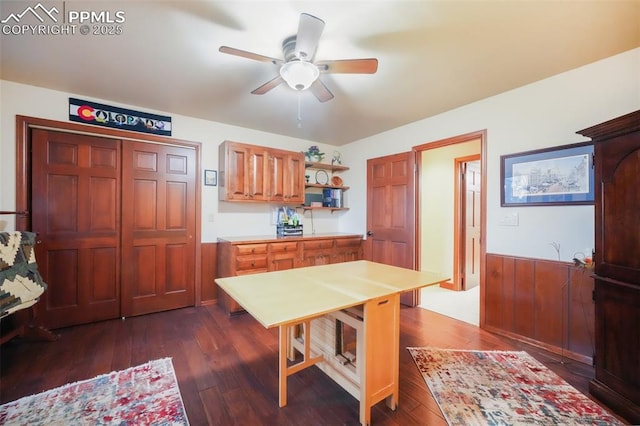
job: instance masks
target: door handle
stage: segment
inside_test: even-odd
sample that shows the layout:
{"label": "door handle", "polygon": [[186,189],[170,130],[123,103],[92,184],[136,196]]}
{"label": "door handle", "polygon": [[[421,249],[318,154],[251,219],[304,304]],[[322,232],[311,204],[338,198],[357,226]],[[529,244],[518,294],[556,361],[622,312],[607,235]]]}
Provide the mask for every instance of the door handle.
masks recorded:
{"label": "door handle", "polygon": [[366,235],[369,236],[373,236],[373,232],[371,231],[367,231]]}

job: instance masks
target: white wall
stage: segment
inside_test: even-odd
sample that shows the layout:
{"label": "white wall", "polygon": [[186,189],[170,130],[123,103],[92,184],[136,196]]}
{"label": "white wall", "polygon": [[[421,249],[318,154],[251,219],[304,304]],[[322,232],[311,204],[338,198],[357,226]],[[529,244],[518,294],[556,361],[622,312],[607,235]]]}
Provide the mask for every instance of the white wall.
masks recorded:
{"label": "white wall", "polygon": [[454,262],[455,173],[455,159],[481,153],[480,140],[476,140],[423,151],[422,156],[420,179],[420,251],[419,269],[431,271],[453,278],[454,274]]}
{"label": "white wall", "polygon": [[[340,224],[341,230],[366,233],[366,159],[410,150],[414,146],[487,128],[488,151],[487,156],[487,252],[537,258],[558,259],[557,253],[550,243],[560,244],[560,259],[569,261],[575,254],[592,248],[594,243],[593,206],[500,208],[500,155],[573,143],[587,140],[574,132],[640,108],[640,48],[638,48],[577,69],[470,104],[454,110],[352,143],[342,149],[351,169],[348,176],[353,188],[349,191],[351,211],[346,212]],[[516,211],[519,216],[519,227],[500,226],[499,221],[505,215]],[[363,182],[358,187],[353,182]]]}
{"label": "white wall", "polygon": [[[325,212],[314,212],[314,227],[317,232],[345,231],[366,234],[366,159],[410,150],[414,146],[483,129],[488,130],[487,211],[487,252],[541,258],[557,259],[557,255],[550,243],[560,244],[562,260],[570,260],[575,252],[593,247],[593,206],[500,208],[500,155],[572,143],[584,140],[576,131],[640,108],[640,52],[639,48],[463,107],[340,147],[344,164],[352,169],[342,174],[345,184],[352,188],[345,193],[345,203],[351,210],[332,214]],[[80,95],[33,87],[0,80],[0,210],[14,210],[15,203],[15,114],[64,121],[68,120],[68,97]],[[173,116],[173,137],[202,143],[202,169],[218,169],[217,146],[225,139],[302,151],[307,149],[311,142],[178,115],[163,111],[148,111]],[[240,236],[276,233],[271,221],[271,208],[263,205],[243,205],[218,202],[217,187],[203,187],[202,222],[203,227],[202,242],[213,241],[219,236],[235,235]],[[499,226],[500,218],[513,211],[519,213],[519,227]],[[335,148],[317,143],[329,155]],[[308,212],[304,221],[306,230],[311,227]],[[110,104],[109,100],[88,99]],[[120,105],[134,109],[144,109],[126,105]]]}
{"label": "white wall", "polygon": [[[68,122],[68,97],[74,97],[95,101],[112,105],[117,105],[107,100],[92,99],[79,95],[57,91],[0,80],[0,210],[15,210],[15,115],[22,115]],[[277,147],[294,151],[306,151],[310,145],[316,145],[331,158],[334,147],[304,140],[178,115],[162,111],[151,111],[133,106],[117,104],[119,106],[172,116],[173,138],[202,143],[202,169],[218,170],[218,146],[225,139],[259,145]],[[221,236],[275,235],[275,226],[272,222],[272,205],[218,202],[218,187],[202,186],[202,242],[214,241]],[[314,227],[317,233],[334,232],[338,229],[337,216],[326,214],[314,214]],[[6,216],[0,218],[0,231],[5,225],[8,230],[13,229],[13,218]],[[305,232],[312,229],[307,213],[305,224]]]}

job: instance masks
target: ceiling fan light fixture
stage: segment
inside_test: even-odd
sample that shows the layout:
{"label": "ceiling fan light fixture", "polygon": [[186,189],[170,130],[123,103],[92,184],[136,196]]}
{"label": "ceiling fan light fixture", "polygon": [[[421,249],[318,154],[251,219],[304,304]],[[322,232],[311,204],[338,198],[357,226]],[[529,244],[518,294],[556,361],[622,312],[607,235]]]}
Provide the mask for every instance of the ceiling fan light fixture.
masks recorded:
{"label": "ceiling fan light fixture", "polygon": [[280,75],[291,88],[299,91],[308,89],[318,78],[320,73],[316,65],[310,62],[299,60],[295,60],[285,63],[280,69]]}

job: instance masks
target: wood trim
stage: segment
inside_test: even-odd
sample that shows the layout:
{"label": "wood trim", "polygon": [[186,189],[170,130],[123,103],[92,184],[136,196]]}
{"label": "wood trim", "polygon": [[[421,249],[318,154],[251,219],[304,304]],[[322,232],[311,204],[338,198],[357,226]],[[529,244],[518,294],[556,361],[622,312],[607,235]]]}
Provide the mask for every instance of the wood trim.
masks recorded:
{"label": "wood trim", "polygon": [[[454,159],[454,188],[455,192],[454,199],[454,234],[453,263],[454,267],[452,283],[453,290],[459,291],[464,290],[461,281],[461,260],[464,257],[462,253],[465,247],[460,243],[461,237],[464,233],[462,230],[465,225],[463,216],[461,199],[464,195],[465,188],[464,182],[461,178],[461,174],[465,172],[462,169],[462,164],[467,162],[476,161],[482,159],[480,154],[468,155],[470,156],[459,157]],[[482,190],[487,190],[483,186]]]}
{"label": "wood trim", "polygon": [[438,148],[451,145],[467,142],[476,139],[486,140],[487,132],[485,128],[484,130],[476,131],[465,134],[430,142],[412,147],[414,151],[421,151]]}
{"label": "wood trim", "polygon": [[415,195],[416,199],[416,210],[415,219],[417,224],[416,229],[415,242],[417,259],[420,259],[419,240],[420,236],[419,217],[419,199],[420,195],[419,178],[419,172],[422,166],[420,153],[425,150],[432,149],[479,139],[480,141],[481,185],[483,189],[481,195],[480,205],[481,211],[480,262],[480,313],[479,324],[480,328],[484,328],[485,324],[485,306],[486,254],[487,202],[487,130],[483,129],[465,134],[424,144],[415,146],[411,149],[416,153],[416,163],[418,166],[416,177]]}
{"label": "wood trim", "polygon": [[[30,129],[36,127],[49,129],[55,131],[75,133],[119,139],[126,141],[138,141],[148,143],[157,143],[165,145],[175,145],[187,148],[193,148],[196,152],[196,197],[195,250],[195,306],[201,305],[201,226],[201,186],[202,182],[201,149],[201,143],[182,140],[162,136],[108,128],[19,115],[16,115],[16,211],[31,211],[29,204],[31,183],[30,178],[30,158],[31,146]],[[16,217],[16,229],[31,230],[31,215]]]}
{"label": "wood trim", "polygon": [[487,138],[487,129],[480,131],[481,147],[481,186],[482,190],[480,203],[481,205],[481,219],[480,264],[480,315],[479,324],[481,328],[485,326],[485,308],[486,266],[487,259],[486,246],[487,218],[487,195],[488,191],[487,180],[488,143]]}
{"label": "wood trim", "polygon": [[[16,120],[16,210],[21,211],[29,211],[29,197],[28,188],[30,188],[30,162],[28,154],[31,150],[30,143],[28,136],[28,123],[25,121],[20,121],[17,115]],[[27,215],[16,217],[16,229],[27,230],[31,230],[31,215]]]}

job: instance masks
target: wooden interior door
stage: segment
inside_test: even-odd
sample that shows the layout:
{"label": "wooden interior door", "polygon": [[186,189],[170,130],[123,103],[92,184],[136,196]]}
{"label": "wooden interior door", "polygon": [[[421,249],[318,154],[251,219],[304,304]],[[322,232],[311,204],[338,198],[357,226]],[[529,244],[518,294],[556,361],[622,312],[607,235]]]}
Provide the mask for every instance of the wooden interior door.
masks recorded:
{"label": "wooden interior door", "polygon": [[123,148],[122,229],[122,316],[131,316],[194,305],[195,293],[195,266],[196,182],[196,152],[193,148],[128,141]]}
{"label": "wooden interior door", "polygon": [[463,247],[461,283],[462,290],[468,290],[479,285],[480,281],[480,263],[481,209],[480,205],[481,195],[481,184],[480,159],[463,163],[464,182],[463,186],[464,190],[462,207],[463,211]]}
{"label": "wooden interior door", "polygon": [[53,131],[34,129],[32,133],[31,185],[32,230],[39,235],[36,256],[39,268],[49,287],[44,294],[45,303],[37,304],[40,322],[50,328],[56,328],[118,317],[120,309],[120,281],[119,274],[120,238],[120,140]]}
{"label": "wooden interior door", "polygon": [[[415,155],[412,151],[388,156],[371,159],[367,161],[367,243],[366,258],[372,261],[412,269],[416,268],[415,235]],[[401,303],[411,306],[419,305],[419,290],[402,294]]]}

